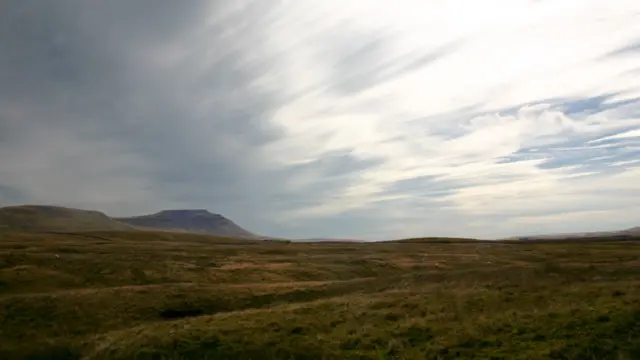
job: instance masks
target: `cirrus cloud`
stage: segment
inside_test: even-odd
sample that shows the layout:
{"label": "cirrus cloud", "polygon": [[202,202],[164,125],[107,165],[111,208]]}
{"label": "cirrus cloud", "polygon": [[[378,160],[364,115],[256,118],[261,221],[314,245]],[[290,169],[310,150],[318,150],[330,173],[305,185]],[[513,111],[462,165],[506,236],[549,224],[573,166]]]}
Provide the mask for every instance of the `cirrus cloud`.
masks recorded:
{"label": "cirrus cloud", "polygon": [[640,128],[639,5],[634,1],[450,1],[444,3],[425,1],[303,1],[196,1],[178,6],[172,1],[113,1],[106,3],[65,0],[54,3],[18,0],[8,2],[0,21],[0,89],[0,203],[48,203],[94,208],[118,217],[176,207],[202,207],[225,214],[251,230],[275,236],[306,237],[334,236],[374,239],[428,235],[496,237],[527,233],[603,230],[637,225],[637,207],[631,200],[640,195],[638,132]]}

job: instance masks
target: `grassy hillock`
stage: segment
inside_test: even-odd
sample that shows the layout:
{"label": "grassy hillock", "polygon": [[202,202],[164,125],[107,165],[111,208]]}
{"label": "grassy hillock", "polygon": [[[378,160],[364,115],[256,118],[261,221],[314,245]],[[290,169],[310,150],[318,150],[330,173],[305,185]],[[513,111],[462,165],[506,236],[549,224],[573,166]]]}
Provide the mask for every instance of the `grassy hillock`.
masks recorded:
{"label": "grassy hillock", "polygon": [[112,230],[133,230],[132,226],[113,220],[101,212],[68,208],[55,206],[24,205],[22,206],[12,206],[0,208],[0,232],[51,232],[62,231],[66,232],[79,231]]}
{"label": "grassy hillock", "polygon": [[264,242],[175,233],[131,231],[104,231],[69,234],[6,233],[0,239],[0,359],[451,359],[639,359],[640,349],[640,242],[526,242],[420,241],[377,243],[294,243],[275,241]]}

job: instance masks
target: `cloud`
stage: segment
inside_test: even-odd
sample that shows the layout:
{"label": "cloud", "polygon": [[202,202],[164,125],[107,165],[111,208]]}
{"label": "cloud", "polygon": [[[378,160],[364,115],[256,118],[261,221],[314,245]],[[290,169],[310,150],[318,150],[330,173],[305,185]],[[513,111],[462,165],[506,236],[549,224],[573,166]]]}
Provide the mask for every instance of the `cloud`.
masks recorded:
{"label": "cloud", "polygon": [[636,53],[640,52],[640,40],[634,43],[630,44],[612,52],[609,56],[622,56],[633,55]]}
{"label": "cloud", "polygon": [[590,141],[592,143],[605,141],[610,140],[614,140],[632,138],[640,137],[640,129],[635,129],[628,131],[624,132],[613,135],[608,136],[594,140]]}
{"label": "cloud", "polygon": [[394,5],[381,1],[197,1],[179,5],[169,0],[112,1],[103,3],[65,0],[50,4],[27,0],[8,2],[0,17],[0,126],[0,203],[52,203],[93,208],[120,216],[178,207],[207,208],[224,214],[253,231],[276,236],[308,237],[327,236],[379,239],[407,236],[434,235],[495,237],[551,231],[583,231],[587,227],[633,226],[633,198],[640,195],[637,133],[640,126],[640,75],[638,71],[639,6],[633,1],[454,1],[438,4],[406,0]]}

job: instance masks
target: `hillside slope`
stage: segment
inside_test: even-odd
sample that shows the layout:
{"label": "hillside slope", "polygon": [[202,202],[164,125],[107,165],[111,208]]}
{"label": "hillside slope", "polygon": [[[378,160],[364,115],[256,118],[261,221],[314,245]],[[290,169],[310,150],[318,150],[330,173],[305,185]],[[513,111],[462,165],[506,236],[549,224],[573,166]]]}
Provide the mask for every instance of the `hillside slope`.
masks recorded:
{"label": "hillside slope", "polygon": [[132,226],[113,220],[101,212],[95,211],[77,209],[55,206],[24,205],[20,206],[10,206],[0,208],[0,230],[11,231],[42,232],[65,232],[88,231],[109,231],[132,230]]}
{"label": "hillside slope", "polygon": [[635,235],[638,234],[640,235],[640,227],[635,227],[633,228],[632,228],[625,230],[625,232],[631,234]]}
{"label": "hillside slope", "polygon": [[154,229],[208,234],[219,236],[254,239],[260,237],[248,231],[239,226],[232,221],[219,214],[213,214],[206,210],[165,210],[155,214],[125,218],[116,218],[117,221],[136,227]]}
{"label": "hillside slope", "polygon": [[518,236],[502,239],[499,240],[551,240],[574,239],[617,238],[640,236],[640,227],[634,227],[632,228],[615,231],[598,231],[594,232],[572,233],[544,234],[538,235]]}

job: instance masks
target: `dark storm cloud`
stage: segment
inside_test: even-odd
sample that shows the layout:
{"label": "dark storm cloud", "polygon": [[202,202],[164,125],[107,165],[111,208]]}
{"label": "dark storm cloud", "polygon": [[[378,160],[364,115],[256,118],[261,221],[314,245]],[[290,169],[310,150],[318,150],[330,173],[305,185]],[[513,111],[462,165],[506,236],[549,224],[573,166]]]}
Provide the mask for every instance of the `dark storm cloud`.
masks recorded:
{"label": "dark storm cloud", "polygon": [[[225,214],[254,231],[277,233],[285,230],[272,227],[268,218],[273,209],[284,210],[322,202],[344,184],[346,176],[376,164],[358,160],[347,153],[333,154],[310,164],[280,168],[268,167],[259,148],[281,136],[268,122],[271,113],[288,100],[251,88],[250,82],[272,69],[269,59],[251,60],[254,44],[263,41],[261,27],[269,20],[270,2],[254,2],[236,12],[228,6],[203,1],[182,3],[172,1],[102,2],[63,1],[47,4],[17,0],[4,8],[1,15],[0,53],[9,55],[1,57],[0,160],[9,165],[0,171],[0,203],[49,202],[97,208],[118,216],[153,211],[168,207],[202,207]],[[291,178],[308,172],[322,179],[290,192],[286,186]],[[203,23],[212,10],[217,21]],[[31,182],[20,181],[29,175]],[[231,38],[221,35],[232,31]]]}
{"label": "dark storm cloud", "polygon": [[[158,1],[64,1],[46,2],[21,0],[4,3],[0,18],[0,142],[0,160],[11,165],[0,171],[0,203],[43,202],[85,204],[117,215],[159,210],[162,206],[203,207],[223,213],[258,231],[270,231],[263,215],[269,208],[293,206],[297,203],[316,202],[340,181],[331,178],[372,164],[361,164],[348,154],[335,154],[305,168],[268,168],[259,148],[281,136],[268,122],[271,113],[287,100],[251,87],[251,82],[272,69],[269,59],[252,60],[253,46],[264,41],[262,28],[268,21],[273,2],[262,1],[242,4],[235,10],[230,3]],[[311,170],[325,180],[313,185],[302,194],[289,192],[285,185],[292,175]],[[73,187],[95,192],[119,194],[121,200],[103,203],[72,197]],[[38,198],[34,187],[51,189],[46,199]],[[147,202],[125,201],[129,194],[132,199],[146,193]],[[20,175],[34,179],[29,183],[20,183]],[[129,188],[118,187],[116,179],[125,181]],[[47,176],[54,170],[59,175]],[[288,201],[272,201],[279,197]],[[56,141],[55,134],[65,141]]]}

